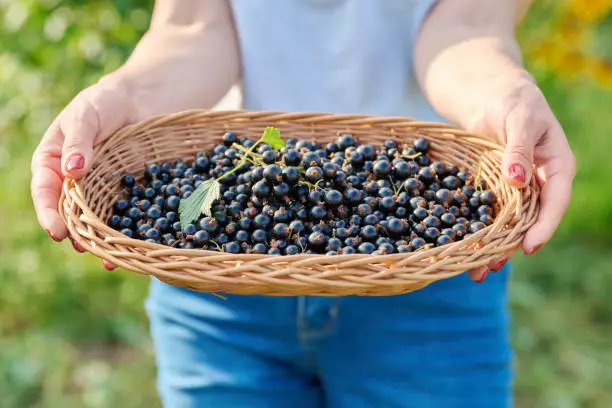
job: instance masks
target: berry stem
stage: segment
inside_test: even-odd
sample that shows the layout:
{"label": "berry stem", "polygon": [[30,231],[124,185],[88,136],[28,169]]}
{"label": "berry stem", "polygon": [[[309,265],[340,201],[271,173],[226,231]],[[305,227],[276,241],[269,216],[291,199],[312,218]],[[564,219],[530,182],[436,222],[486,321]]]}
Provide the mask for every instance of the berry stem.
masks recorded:
{"label": "berry stem", "polygon": [[261,138],[253,144],[245,153],[245,156],[243,156],[241,162],[233,169],[228,172],[225,173],[217,178],[216,181],[218,182],[222,180],[226,177],[235,172],[245,165],[247,161],[246,157],[251,154],[253,154],[255,148],[262,142],[262,138]]}

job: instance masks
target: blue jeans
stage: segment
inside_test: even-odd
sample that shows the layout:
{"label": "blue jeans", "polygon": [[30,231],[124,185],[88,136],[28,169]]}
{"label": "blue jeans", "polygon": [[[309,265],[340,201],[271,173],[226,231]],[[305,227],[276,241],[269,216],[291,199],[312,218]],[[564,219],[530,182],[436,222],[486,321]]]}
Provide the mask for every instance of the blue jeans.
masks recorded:
{"label": "blue jeans", "polygon": [[340,298],[308,297],[287,298],[252,296],[228,296],[227,300],[170,286],[153,279],[147,306],[158,367],[158,389],[165,408],[226,407],[304,408],[325,407],[335,408],[390,407],[440,408],[508,408],[512,406],[512,354],[508,336],[507,283],[509,272],[507,267],[478,286],[465,275],[439,282],[411,294],[387,297],[344,297]]}

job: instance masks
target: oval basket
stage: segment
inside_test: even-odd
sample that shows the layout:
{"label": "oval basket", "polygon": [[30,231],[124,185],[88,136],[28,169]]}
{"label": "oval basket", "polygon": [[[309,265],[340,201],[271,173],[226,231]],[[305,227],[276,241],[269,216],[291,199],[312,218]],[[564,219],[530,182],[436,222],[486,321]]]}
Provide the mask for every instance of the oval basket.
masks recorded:
{"label": "oval basket", "polygon": [[[538,189],[535,182],[522,189],[511,188],[503,181],[500,169],[503,147],[492,139],[468,133],[446,124],[418,121],[403,117],[377,117],[357,115],[239,111],[187,111],[179,113],[155,117],[121,129],[96,149],[92,171],[81,180],[65,179],[59,209],[72,237],[81,247],[99,257],[127,270],[153,276],[166,283],[202,292],[286,296],[309,295],[341,296],[346,295],[378,296],[400,294],[418,290],[433,282],[457,276],[469,269],[486,265],[501,254],[519,246],[527,229],[534,223],[538,212]],[[404,144],[422,136],[430,139],[430,157],[463,167],[473,174],[479,173],[488,186],[497,194],[496,218],[493,224],[463,240],[439,247],[409,253],[382,255],[353,254],[331,256],[308,254],[290,256],[243,254],[231,254],[198,249],[178,249],[126,237],[105,224],[121,189],[119,180],[123,173],[132,172],[142,181],[144,164],[179,159],[191,160],[198,151],[211,149],[227,130],[235,131],[239,136],[258,139],[266,126],[277,126],[283,138],[304,139],[327,143],[335,139],[340,132],[350,132],[363,143],[380,144],[388,137]]]}

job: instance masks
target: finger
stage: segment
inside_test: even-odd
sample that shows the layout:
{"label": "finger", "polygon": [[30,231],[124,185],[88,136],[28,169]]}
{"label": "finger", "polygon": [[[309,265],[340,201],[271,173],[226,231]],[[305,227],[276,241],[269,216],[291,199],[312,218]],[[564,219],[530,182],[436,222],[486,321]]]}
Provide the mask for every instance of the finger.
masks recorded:
{"label": "finger", "polygon": [[541,188],[539,200],[540,207],[537,221],[527,232],[523,241],[523,250],[525,254],[533,254],[549,241],[560,223],[570,203],[572,190],[572,185],[576,172],[576,165],[575,160],[562,128],[559,123],[555,121],[541,143],[536,150],[536,165],[538,165],[537,180]]}
{"label": "finger", "polygon": [[62,135],[59,129],[59,126],[56,120],[49,128],[43,137],[39,146],[33,156],[31,166],[32,175],[31,184],[31,195],[35,209],[38,221],[42,228],[47,231],[51,238],[57,241],[63,240],[66,236],[68,232],[64,223],[58,213],[58,204],[62,188],[63,176],[60,170],[61,162]]}
{"label": "finger", "polygon": [[517,251],[519,249],[515,249],[505,253],[501,256],[495,260],[491,262],[488,266],[488,268],[491,272],[496,273],[500,271],[505,265],[514,255]]}
{"label": "finger", "polygon": [[486,278],[488,274],[489,270],[487,266],[483,266],[469,271],[468,275],[471,279],[477,283],[483,283]]}
{"label": "finger", "polygon": [[538,179],[541,185],[540,202],[540,206],[538,218],[536,222],[529,230],[526,234],[522,245],[524,253],[530,255],[536,252],[545,244],[549,241],[560,223],[569,205],[571,197],[573,176],[570,172],[564,171],[556,173],[551,176],[546,180],[543,175],[544,169],[538,171]]}
{"label": "finger", "polygon": [[542,112],[532,110],[528,104],[518,104],[508,115],[506,119],[506,146],[502,162],[502,172],[505,179],[511,186],[522,187],[526,185],[531,179],[534,160],[534,149],[536,144],[544,134],[546,130],[544,123],[541,119]]}
{"label": "finger", "polygon": [[72,245],[75,250],[76,251],[80,253],[84,253],[85,251],[73,238],[69,239],[71,240]]}

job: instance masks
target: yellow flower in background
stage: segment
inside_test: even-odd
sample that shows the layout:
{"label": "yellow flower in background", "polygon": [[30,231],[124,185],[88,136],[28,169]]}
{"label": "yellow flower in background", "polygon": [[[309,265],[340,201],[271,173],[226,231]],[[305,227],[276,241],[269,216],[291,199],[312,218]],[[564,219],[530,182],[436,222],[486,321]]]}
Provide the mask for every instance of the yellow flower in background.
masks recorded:
{"label": "yellow flower in background", "polygon": [[553,25],[553,32],[550,34],[561,39],[565,42],[566,46],[571,47],[581,46],[589,35],[590,34],[589,30],[572,16],[566,15],[557,23]]}
{"label": "yellow flower in background", "polygon": [[560,75],[569,78],[574,79],[585,74],[586,71],[587,61],[584,54],[580,52],[576,51],[569,51],[560,58],[557,68]]}
{"label": "yellow flower in background", "polygon": [[569,6],[569,12],[582,22],[591,24],[599,21],[606,17],[610,13],[612,12],[612,0],[571,0]]}
{"label": "yellow flower in background", "polygon": [[555,13],[549,29],[543,37],[530,39],[523,45],[524,55],[533,64],[570,81],[582,77],[587,77],[599,85],[608,88],[612,88],[612,61],[607,61],[600,57],[589,53],[590,43],[593,39],[594,29],[605,17],[612,13],[612,0],[567,0],[556,3],[564,9],[559,13]]}
{"label": "yellow flower in background", "polygon": [[612,61],[607,61],[600,59],[594,59],[588,62],[586,69],[587,74],[595,80],[599,84],[607,88],[612,89]]}

